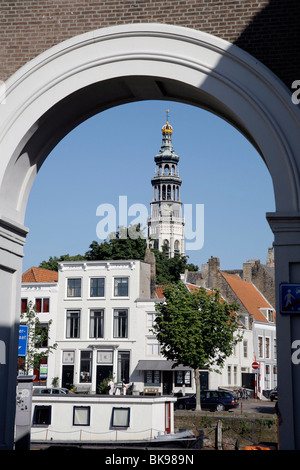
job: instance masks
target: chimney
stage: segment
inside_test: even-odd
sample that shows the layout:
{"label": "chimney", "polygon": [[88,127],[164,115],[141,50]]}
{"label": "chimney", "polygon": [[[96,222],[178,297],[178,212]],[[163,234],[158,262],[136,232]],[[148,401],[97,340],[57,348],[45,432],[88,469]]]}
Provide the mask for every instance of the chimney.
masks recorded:
{"label": "chimney", "polygon": [[211,256],[211,257],[208,261],[208,278],[207,287],[212,289],[216,288],[217,284],[217,280],[220,269],[220,259],[216,257]]}
{"label": "chimney", "polygon": [[145,253],[144,261],[149,264],[150,264],[150,293],[151,299],[155,298],[156,280],[156,262],[154,253],[147,246]]}
{"label": "chimney", "polygon": [[268,248],[268,253],[266,263],[267,266],[270,267],[274,268],[275,267],[274,254],[273,248]]}

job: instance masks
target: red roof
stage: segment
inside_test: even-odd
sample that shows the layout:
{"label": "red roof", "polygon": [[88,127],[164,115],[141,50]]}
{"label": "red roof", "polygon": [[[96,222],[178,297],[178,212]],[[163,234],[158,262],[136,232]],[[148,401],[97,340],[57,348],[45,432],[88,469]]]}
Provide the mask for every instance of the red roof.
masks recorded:
{"label": "red roof", "polygon": [[[198,289],[198,292],[201,288],[201,286],[193,285],[195,284],[185,283],[188,288],[190,291],[191,292],[197,291]],[[207,288],[204,288],[208,294],[212,294],[213,291]]]}
{"label": "red roof", "polygon": [[156,289],[156,297],[162,299],[164,298],[164,292],[165,286],[156,286],[155,291]]}
{"label": "red roof", "polygon": [[260,309],[274,309],[271,305],[252,283],[241,280],[238,276],[230,274],[224,272],[220,272],[229,285],[234,292],[245,307],[248,312],[253,315],[255,320],[263,322],[269,322],[265,316]]}
{"label": "red roof", "polygon": [[22,283],[33,283],[35,282],[39,283],[44,282],[57,282],[58,280],[58,274],[56,271],[52,271],[47,269],[35,267],[30,267],[22,276]]}

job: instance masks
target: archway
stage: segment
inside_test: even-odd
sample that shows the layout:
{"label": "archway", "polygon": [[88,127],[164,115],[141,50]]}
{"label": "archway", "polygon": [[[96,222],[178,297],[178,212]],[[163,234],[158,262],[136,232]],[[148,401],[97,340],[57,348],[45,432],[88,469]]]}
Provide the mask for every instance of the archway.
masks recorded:
{"label": "archway", "polygon": [[[0,367],[1,386],[0,420],[7,423],[0,436],[2,448],[12,447],[15,404],[11,398],[15,393],[15,377],[18,334],[19,294],[22,266],[22,250],[27,231],[23,224],[27,200],[33,180],[46,157],[58,141],[79,123],[96,113],[116,105],[143,99],[164,99],[180,101],[210,110],[231,123],[252,142],[266,163],[273,181],[276,206],[276,212],[267,216],[275,236],[275,249],[277,300],[279,306],[279,283],[284,282],[300,282],[300,258],[299,252],[300,160],[297,147],[300,123],[299,112],[292,102],[288,91],[271,72],[249,55],[228,43],[206,34],[181,27],[148,24],[144,25],[127,25],[99,30],[71,39],[43,53],[18,71],[6,82],[6,99],[0,110],[0,186],[1,242],[0,291],[3,314],[0,325],[0,338],[5,347]],[[292,341],[297,339],[298,319],[278,314],[278,337],[279,375],[283,373],[285,388],[279,389],[281,412],[287,417],[281,426],[281,448],[300,448],[300,431],[295,424],[298,404],[290,397],[292,389],[296,393],[300,387],[291,358]]]}

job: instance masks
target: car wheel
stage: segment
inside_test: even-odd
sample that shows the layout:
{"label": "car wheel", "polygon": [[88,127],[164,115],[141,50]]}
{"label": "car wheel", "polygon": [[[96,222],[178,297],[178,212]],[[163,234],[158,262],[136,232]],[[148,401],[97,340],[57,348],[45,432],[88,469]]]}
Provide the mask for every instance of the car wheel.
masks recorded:
{"label": "car wheel", "polygon": [[222,403],[218,403],[216,406],[216,411],[224,411],[225,409],[224,405]]}
{"label": "car wheel", "polygon": [[178,410],[179,409],[181,410],[185,408],[184,404],[180,403],[178,406]]}

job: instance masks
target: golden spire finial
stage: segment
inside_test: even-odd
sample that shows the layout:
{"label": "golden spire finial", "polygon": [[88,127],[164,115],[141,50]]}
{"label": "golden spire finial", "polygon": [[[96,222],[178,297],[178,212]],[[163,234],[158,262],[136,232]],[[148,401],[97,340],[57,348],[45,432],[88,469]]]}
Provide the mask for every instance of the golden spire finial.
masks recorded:
{"label": "golden spire finial", "polygon": [[162,128],[162,133],[165,134],[172,134],[173,129],[171,125],[170,125],[168,121],[169,117],[169,109],[167,109],[165,110],[166,114],[166,123]]}

